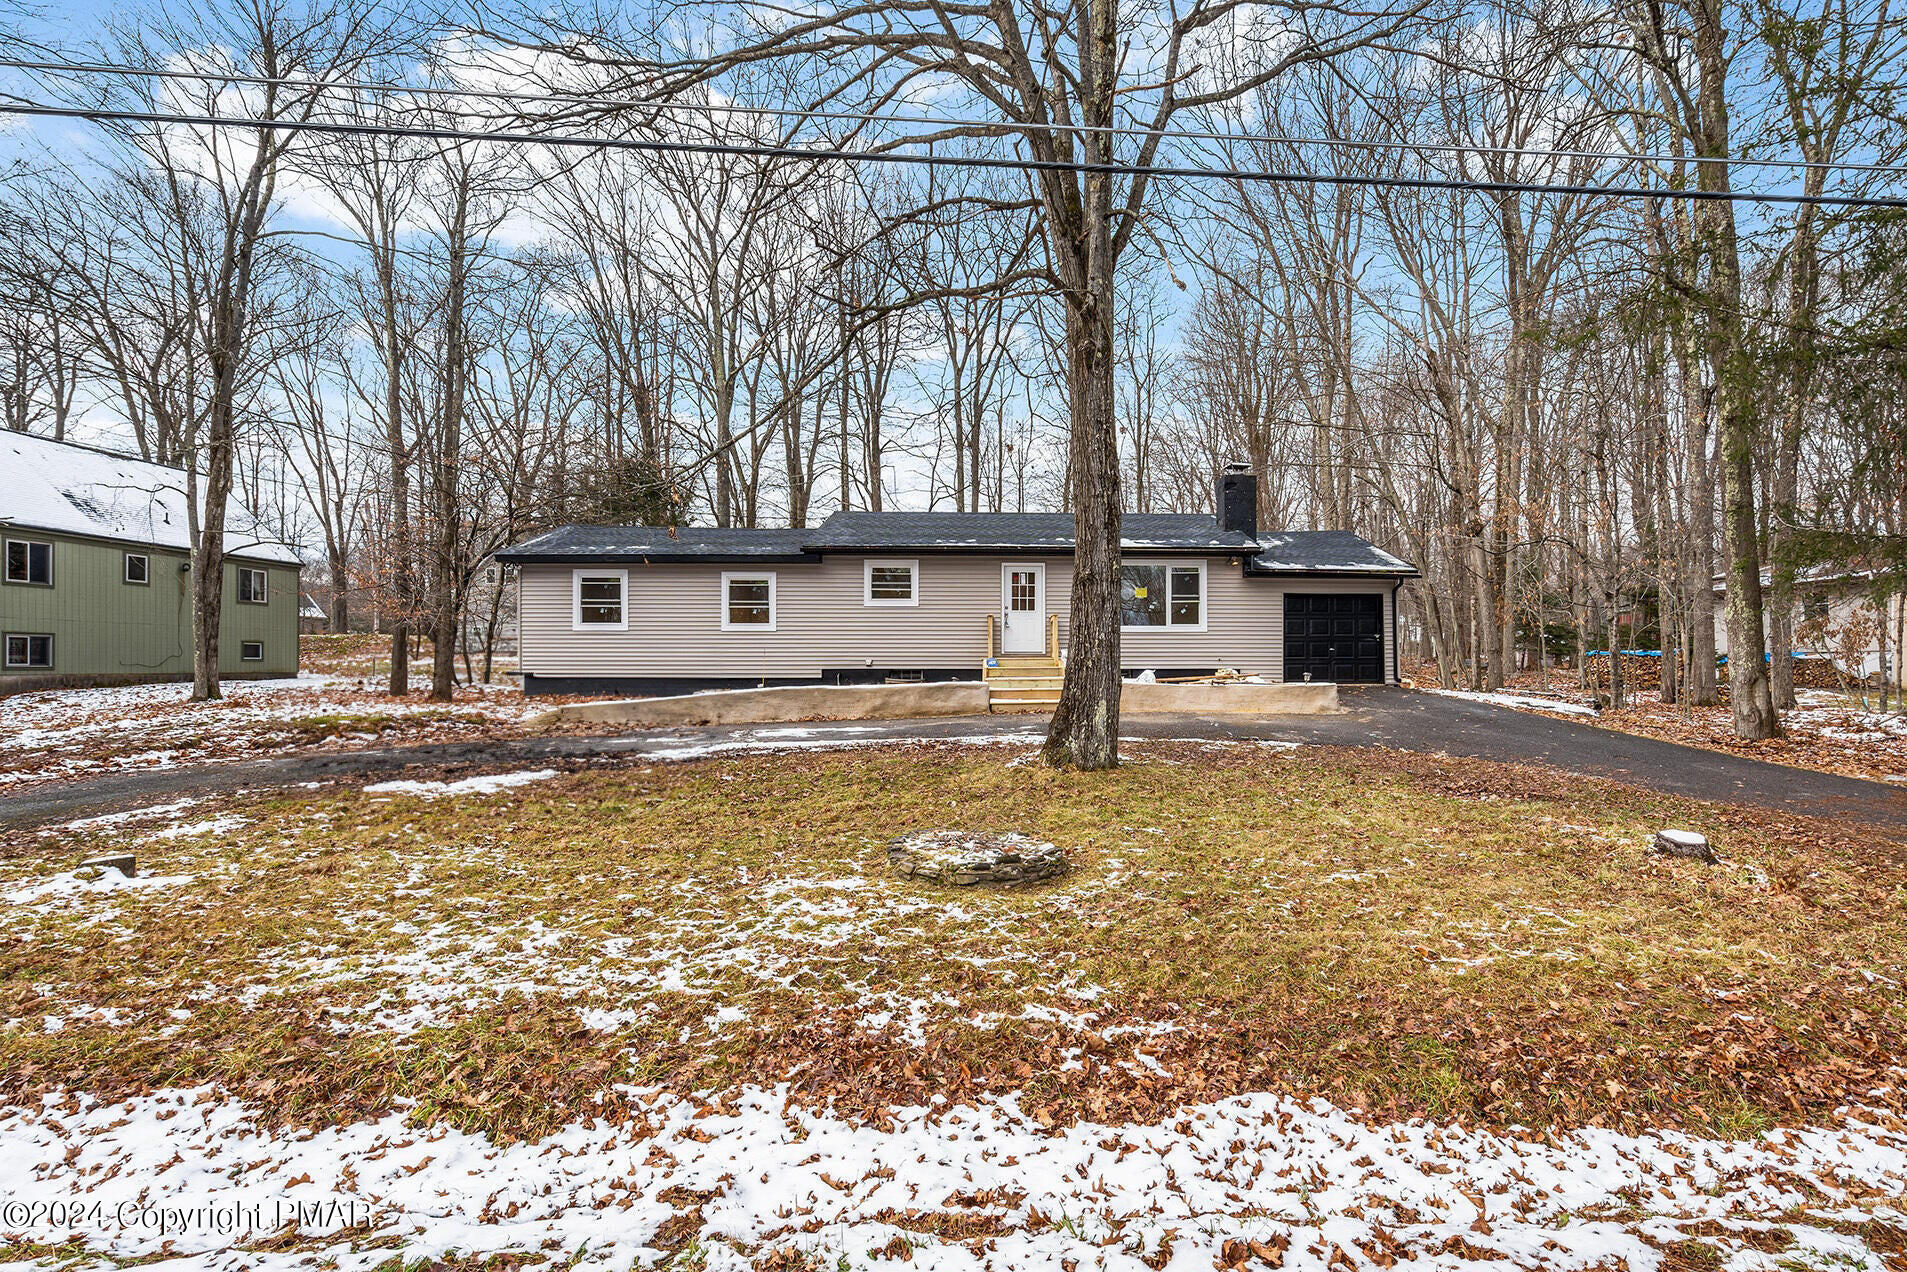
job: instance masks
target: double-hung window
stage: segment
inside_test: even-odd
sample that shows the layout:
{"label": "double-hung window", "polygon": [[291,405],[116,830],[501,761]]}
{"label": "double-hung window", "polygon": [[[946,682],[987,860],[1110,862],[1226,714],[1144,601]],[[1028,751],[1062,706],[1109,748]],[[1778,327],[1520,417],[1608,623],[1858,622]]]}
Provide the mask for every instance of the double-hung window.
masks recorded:
{"label": "double-hung window", "polygon": [[865,568],[864,604],[870,606],[913,606],[918,604],[918,562],[914,560],[884,560],[868,559]]}
{"label": "double-hung window", "polygon": [[267,574],[263,569],[241,567],[238,571],[237,583],[238,587],[238,599],[239,603],[264,605],[268,603]]}
{"label": "double-hung window", "polygon": [[1202,563],[1127,563],[1122,566],[1121,593],[1121,624],[1127,629],[1161,628],[1203,630],[1205,625],[1205,569]]}
{"label": "double-hung window", "polygon": [[6,633],[4,639],[4,661],[7,668],[47,669],[53,667],[53,636],[45,634],[24,634]]}
{"label": "double-hung window", "polygon": [[573,574],[573,629],[579,631],[627,631],[627,570],[578,569]]}
{"label": "double-hung window", "polygon": [[725,631],[746,631],[769,632],[776,630],[776,577],[773,572],[725,573],[721,576],[722,600],[721,629]]}
{"label": "double-hung window", "polygon": [[5,579],[6,583],[45,586],[52,586],[52,543],[8,538],[5,542]]}

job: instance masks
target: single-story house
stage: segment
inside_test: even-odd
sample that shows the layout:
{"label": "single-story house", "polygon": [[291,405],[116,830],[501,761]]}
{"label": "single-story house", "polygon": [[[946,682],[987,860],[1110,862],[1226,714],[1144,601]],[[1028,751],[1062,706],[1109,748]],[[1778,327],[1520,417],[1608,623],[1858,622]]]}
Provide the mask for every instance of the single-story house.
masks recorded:
{"label": "single-story house", "polygon": [[[879,683],[892,680],[975,680],[1001,661],[1057,669],[1067,647],[1075,531],[1071,513],[839,512],[815,528],[760,530],[569,525],[498,553],[518,570],[519,663],[526,693],[614,692],[648,694],[767,685]],[[1130,514],[1122,521],[1125,671],[1198,676],[1226,667],[1274,681],[1396,682],[1395,593],[1416,568],[1349,532],[1260,532],[1255,524],[1256,486],[1251,474],[1228,470],[1220,479],[1218,515]]]}
{"label": "single-story house", "polygon": [[[0,579],[0,693],[36,689],[188,679],[192,676],[193,644],[184,471],[89,447],[0,430],[0,547],[5,553]],[[294,549],[261,530],[256,519],[235,501],[228,507],[220,656],[222,677],[255,678],[296,675],[298,665],[300,559]]]}
{"label": "single-story house", "polygon": [[[1907,638],[1907,594],[1895,589],[1877,603],[1875,571],[1856,567],[1819,565],[1800,570],[1794,582],[1794,607],[1791,617],[1797,657],[1830,660],[1839,674],[1848,673],[1869,681],[1887,678],[1894,684],[1907,688],[1907,661],[1901,658],[1901,641]],[[1726,575],[1717,574],[1712,585],[1716,600],[1714,619],[1717,653],[1725,656],[1729,651],[1726,605]],[[1773,609],[1764,609],[1764,638],[1769,640]],[[1764,590],[1772,583],[1772,572],[1765,568],[1760,575]]]}
{"label": "single-story house", "polygon": [[301,594],[298,613],[299,629],[301,634],[321,634],[326,632],[329,625],[329,616],[327,612],[308,591]]}

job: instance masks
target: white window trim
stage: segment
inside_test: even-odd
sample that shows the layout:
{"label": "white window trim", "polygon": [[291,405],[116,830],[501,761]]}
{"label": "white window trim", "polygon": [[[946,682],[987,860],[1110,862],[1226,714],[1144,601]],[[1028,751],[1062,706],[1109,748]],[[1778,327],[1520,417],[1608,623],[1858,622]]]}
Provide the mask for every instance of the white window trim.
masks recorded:
{"label": "white window trim", "polygon": [[[1186,559],[1168,560],[1136,557],[1122,561],[1122,566],[1131,565],[1161,566],[1167,570],[1166,623],[1161,625],[1122,625],[1120,632],[1138,634],[1202,633],[1208,631],[1209,615],[1209,565],[1204,559]],[[1175,568],[1197,568],[1199,581],[1199,607],[1200,621],[1196,624],[1173,624],[1171,620],[1170,571]]]}
{"label": "white window trim", "polygon": [[[238,570],[241,577],[239,581],[234,584],[240,603],[266,606],[269,602],[269,589],[268,572],[263,568],[239,566]],[[257,574],[259,581],[252,597],[248,600],[244,599],[242,591],[242,575],[249,574]]]}
{"label": "white window trim", "polygon": [[[777,576],[775,571],[736,571],[721,573],[718,614],[721,631],[749,633],[776,632],[778,625]],[[734,624],[729,621],[729,589],[732,582],[764,579],[768,582],[769,594],[769,620],[767,624]]]}
{"label": "white window trim", "polygon": [[[630,601],[627,569],[605,568],[577,568],[572,571],[572,630],[576,632],[626,632],[628,628]],[[617,579],[620,587],[620,621],[615,623],[584,622],[582,616],[582,584],[585,579]]]}
{"label": "white window trim", "polygon": [[[864,564],[864,606],[895,607],[910,607],[919,605],[920,587],[920,572],[918,559],[890,559],[868,558]],[[911,593],[909,599],[875,599],[872,590],[872,574],[877,567],[904,567],[910,571]]]}
{"label": "white window trim", "polygon": [[[54,546],[52,542],[25,538],[6,538],[0,545],[0,576],[7,585],[20,586],[53,587],[55,582]],[[16,544],[26,545],[28,552],[26,564],[28,578],[15,579],[5,572],[10,567],[11,547]],[[31,582],[31,566],[32,548],[37,546],[47,548],[47,580],[43,583]]]}
{"label": "white window trim", "polygon": [[[240,661],[264,661],[264,641],[240,641]],[[244,650],[248,646],[255,646],[259,652],[254,656],[245,654]]]}
{"label": "white window trim", "polygon": [[[56,667],[56,649],[53,635],[48,633],[8,632],[0,640],[0,657],[4,657],[4,665],[8,668],[50,670]],[[44,638],[47,642],[48,660],[43,665],[31,662],[31,640]],[[27,641],[28,658],[22,661],[14,661],[11,656],[10,642],[17,639]]]}
{"label": "white window trim", "polygon": [[[125,552],[122,567],[122,577],[124,582],[135,585],[149,585],[151,581],[151,568],[149,554]],[[133,580],[130,576],[130,568],[131,562],[136,559],[144,563],[146,577],[138,580]]]}

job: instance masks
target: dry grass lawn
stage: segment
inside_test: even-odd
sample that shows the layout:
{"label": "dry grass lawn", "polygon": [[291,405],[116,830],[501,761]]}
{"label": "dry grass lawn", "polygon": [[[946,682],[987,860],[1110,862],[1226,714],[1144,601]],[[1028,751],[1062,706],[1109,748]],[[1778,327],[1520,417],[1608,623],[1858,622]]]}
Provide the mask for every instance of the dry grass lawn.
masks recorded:
{"label": "dry grass lawn", "polygon": [[[1431,1114],[1490,1124],[1679,1124],[1730,1135],[1832,1113],[1844,1100],[1878,1101],[1907,1034],[1907,924],[1901,846],[1757,812],[1697,805],[1532,770],[1386,753],[1195,744],[1139,744],[1115,774],[1051,773],[1010,747],[914,745],[587,770],[487,794],[434,798],[326,787],[190,811],[183,832],[151,839],[153,822],[12,835],[0,865],[7,914],[0,949],[0,1073],[12,1102],[55,1087],[110,1094],[212,1081],[296,1116],[348,1119],[415,1101],[416,1116],[514,1137],[617,1109],[627,1085],[710,1092],[786,1081],[797,1097],[875,1118],[896,1104],[1014,1091],[1043,1121],[1144,1115],[1249,1089],[1315,1093],[1380,1116]],[[990,895],[904,883],[885,874],[884,844],[900,832],[942,828],[1025,831],[1069,849],[1078,868],[1058,884]],[[93,851],[136,841],[146,886],[35,896],[36,881]],[[1727,863],[1710,867],[1647,856],[1649,834],[1668,823],[1709,832]]]}

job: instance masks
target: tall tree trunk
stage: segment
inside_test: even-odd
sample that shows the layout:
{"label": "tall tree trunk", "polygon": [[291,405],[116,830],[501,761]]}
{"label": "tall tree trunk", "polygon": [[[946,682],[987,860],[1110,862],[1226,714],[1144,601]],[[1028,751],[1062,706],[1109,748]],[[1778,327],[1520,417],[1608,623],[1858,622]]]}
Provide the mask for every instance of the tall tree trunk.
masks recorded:
{"label": "tall tree trunk", "polygon": [[[330,607],[330,622],[334,633],[342,634],[349,631],[349,618],[350,610],[347,585],[348,563],[343,552],[335,549],[329,554],[328,565],[332,583],[332,593]],[[299,605],[302,609],[302,597]]]}
{"label": "tall tree trunk", "polygon": [[461,508],[459,475],[468,362],[466,301],[469,263],[468,224],[468,187],[459,192],[449,231],[449,272],[445,302],[442,415],[439,421],[438,458],[434,475],[436,546],[432,585],[433,656],[431,701],[450,702],[454,696],[456,654],[460,629]]}
{"label": "tall tree trunk", "polygon": [[414,602],[413,550],[410,508],[410,455],[404,427],[402,372],[406,351],[397,313],[396,249],[393,241],[379,243],[376,266],[384,343],[385,401],[385,425],[391,484],[390,566],[391,574],[390,604],[396,616],[390,628],[390,672],[387,693],[400,698],[408,692],[410,617]]}
{"label": "tall tree trunk", "polygon": [[[1048,215],[1048,232],[1061,260],[1065,292],[1065,329],[1070,422],[1069,475],[1074,496],[1075,556],[1070,602],[1070,648],[1060,697],[1043,751],[1049,763],[1093,770],[1116,767],[1121,685],[1120,583],[1122,506],[1117,442],[1114,313],[1116,264],[1111,229],[1112,193],[1109,174],[1089,171],[1078,176],[1079,198],[1054,200],[1065,219]],[[1083,122],[1097,127],[1113,124],[1118,55],[1116,0],[1088,0],[1080,15],[1080,93]],[[1112,158],[1105,133],[1090,133],[1079,144],[1098,163]]]}
{"label": "tall tree trunk", "polygon": [[[1757,432],[1751,390],[1755,371],[1747,351],[1737,228],[1733,203],[1716,199],[1702,207],[1709,272],[1706,292],[1709,358],[1714,375],[1723,509],[1723,540],[1727,569],[1726,611],[1729,640],[1730,703],[1736,734],[1745,739],[1766,739],[1780,732],[1767,677],[1761,560],[1754,492],[1754,457]],[[1694,44],[1700,77],[1701,159],[1725,158],[1730,152],[1729,117],[1725,91],[1727,53],[1718,0],[1699,0]],[[1723,192],[1731,187],[1726,164],[1697,161],[1699,188]]]}
{"label": "tall tree trunk", "polygon": [[1061,698],[1050,727],[1045,752],[1048,762],[1090,770],[1116,766],[1121,684],[1120,547],[1121,503],[1117,453],[1111,272],[1109,254],[1096,261],[1093,296],[1085,305],[1069,296],[1066,331],[1071,435],[1070,453],[1075,495],[1075,559],[1070,601],[1070,643]]}
{"label": "tall tree trunk", "polygon": [[[1792,545],[1798,503],[1799,453],[1813,394],[1815,345],[1813,330],[1818,289],[1818,231],[1816,227],[1816,204],[1801,207],[1789,252],[1787,311],[1790,338],[1788,396],[1776,441],[1769,515],[1770,584],[1768,606],[1772,661],[1771,696],[1776,709],[1792,709],[1797,705],[1793,680],[1795,573]],[[1807,193],[1819,195],[1825,183],[1825,168],[1807,168],[1803,182]]]}

